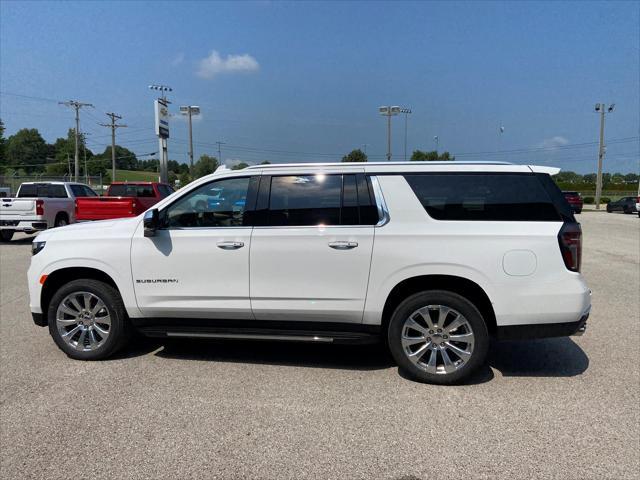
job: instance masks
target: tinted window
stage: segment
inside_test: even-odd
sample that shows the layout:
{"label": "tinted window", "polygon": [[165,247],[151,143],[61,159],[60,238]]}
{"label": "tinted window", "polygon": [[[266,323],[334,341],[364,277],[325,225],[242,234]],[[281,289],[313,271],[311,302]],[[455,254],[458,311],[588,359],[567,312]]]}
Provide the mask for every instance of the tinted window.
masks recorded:
{"label": "tinted window", "polygon": [[413,175],[404,175],[412,189],[430,216],[438,220],[499,221],[556,221],[561,219],[549,196],[536,176],[531,174],[415,174]]}
{"label": "tinted window", "polygon": [[250,178],[230,178],[209,183],[194,190],[172,204],[166,211],[166,220],[169,227],[179,228],[198,227],[220,227],[243,226],[247,194]]}
{"label": "tinted window", "polygon": [[21,198],[37,197],[37,186],[33,184],[23,184],[20,188],[18,193],[18,197]]}
{"label": "tinted window", "polygon": [[133,197],[154,197],[155,195],[152,185],[126,184],[118,184],[110,186],[109,196]]}
{"label": "tinted window", "polygon": [[112,196],[127,196],[126,185],[111,185],[109,189],[109,195]]}
{"label": "tinted window", "polygon": [[23,184],[20,188],[18,197],[23,198],[33,198],[37,197],[48,198],[67,198],[67,194],[64,185],[48,184]]}
{"label": "tinted window", "polygon": [[139,197],[154,197],[155,195],[154,190],[152,185],[140,185],[136,186],[136,196]]}
{"label": "tinted window", "polygon": [[342,183],[342,175],[330,175],[318,174],[314,175],[284,176],[272,177],[271,189],[267,224],[274,226],[299,226],[322,225],[340,225],[340,214]]}
{"label": "tinted window", "polygon": [[70,188],[72,192],[75,197],[84,197],[97,196],[97,195],[94,191],[87,187],[83,185],[70,185]]}
{"label": "tinted window", "polygon": [[175,192],[174,191],[171,187],[170,187],[166,185],[158,185],[158,189],[160,193],[161,198],[165,198]]}

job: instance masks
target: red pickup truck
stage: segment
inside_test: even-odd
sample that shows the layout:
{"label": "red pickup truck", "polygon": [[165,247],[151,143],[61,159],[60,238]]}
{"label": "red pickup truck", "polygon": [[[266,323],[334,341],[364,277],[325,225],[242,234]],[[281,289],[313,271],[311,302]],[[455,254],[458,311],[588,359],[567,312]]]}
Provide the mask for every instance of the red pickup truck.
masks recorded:
{"label": "red pickup truck", "polygon": [[145,211],[162,199],[174,192],[173,188],[167,184],[152,182],[113,182],[108,189],[106,196],[98,197],[87,197],[77,198],[75,204],[76,219],[80,221],[109,219],[136,216]]}

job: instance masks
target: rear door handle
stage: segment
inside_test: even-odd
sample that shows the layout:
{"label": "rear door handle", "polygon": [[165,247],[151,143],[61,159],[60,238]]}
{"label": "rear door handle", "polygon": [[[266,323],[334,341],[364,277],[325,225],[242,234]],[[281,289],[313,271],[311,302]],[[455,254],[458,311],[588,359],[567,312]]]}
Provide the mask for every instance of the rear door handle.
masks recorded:
{"label": "rear door handle", "polygon": [[347,250],[355,248],[358,246],[358,242],[352,241],[337,241],[333,242],[329,242],[329,247],[334,249],[341,250]]}
{"label": "rear door handle", "polygon": [[244,242],[236,241],[222,241],[217,243],[218,248],[220,248],[226,250],[233,250],[241,248],[244,246]]}

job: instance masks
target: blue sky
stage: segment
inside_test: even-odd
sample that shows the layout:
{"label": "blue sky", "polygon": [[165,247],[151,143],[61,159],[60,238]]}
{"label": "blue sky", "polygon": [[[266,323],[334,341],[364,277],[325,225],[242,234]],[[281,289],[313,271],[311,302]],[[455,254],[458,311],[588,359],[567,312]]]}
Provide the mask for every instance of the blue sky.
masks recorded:
{"label": "blue sky", "polygon": [[[386,123],[377,113],[378,105],[400,105],[414,109],[408,120],[408,149],[434,149],[434,135],[439,137],[440,150],[449,150],[461,159],[496,160],[553,165],[585,173],[596,169],[599,123],[593,107],[596,102],[616,103],[616,111],[607,117],[606,135],[609,141],[605,171],[639,171],[640,100],[640,4],[635,2],[457,3],[424,2],[224,3],[202,2],[1,2],[0,9],[0,114],[10,134],[23,127],[37,127],[49,142],[64,134],[73,123],[73,113],[52,100],[75,99],[95,104],[95,109],[83,110],[81,128],[89,133],[91,150],[101,152],[110,141],[109,130],[96,124],[108,120],[104,112],[118,112],[130,127],[118,130],[119,143],[141,154],[158,150],[153,131],[153,93],[146,88],[151,82],[172,85],[173,114],[181,104],[201,105],[203,116],[194,123],[195,154],[218,152],[214,142],[221,141],[224,161],[331,161],[364,144],[372,160],[383,160],[386,150]],[[170,158],[185,162],[188,149],[186,122],[177,116],[171,122]],[[404,159],[404,118],[393,118],[393,160]]]}

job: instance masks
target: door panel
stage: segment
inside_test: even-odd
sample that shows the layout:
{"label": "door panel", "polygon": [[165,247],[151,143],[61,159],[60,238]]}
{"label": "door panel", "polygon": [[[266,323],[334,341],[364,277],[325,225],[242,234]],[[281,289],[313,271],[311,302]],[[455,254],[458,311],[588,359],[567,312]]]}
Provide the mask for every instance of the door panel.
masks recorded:
{"label": "door panel", "polygon": [[[251,304],[256,320],[277,320],[361,323],[367,289],[374,233],[374,227],[329,227],[278,228],[256,227],[253,234],[250,255],[251,269],[250,278]],[[335,241],[340,244],[331,246]]]}
{"label": "door panel", "polygon": [[[234,319],[252,319],[249,297],[249,255],[251,239],[251,227],[235,228],[215,228],[168,230],[158,230],[155,237],[144,237],[140,227],[133,238],[131,255],[133,279],[139,309],[147,316],[166,317],[192,317]],[[243,245],[237,248],[220,248],[227,242]]]}
{"label": "door panel", "polygon": [[247,195],[256,188],[257,177],[228,177],[199,186],[177,199],[161,211],[159,216],[163,225],[152,237],[144,237],[142,224],[138,229],[132,241],[131,259],[133,279],[138,306],[145,316],[235,319],[252,319],[249,295],[249,257],[252,227],[246,224]]}

